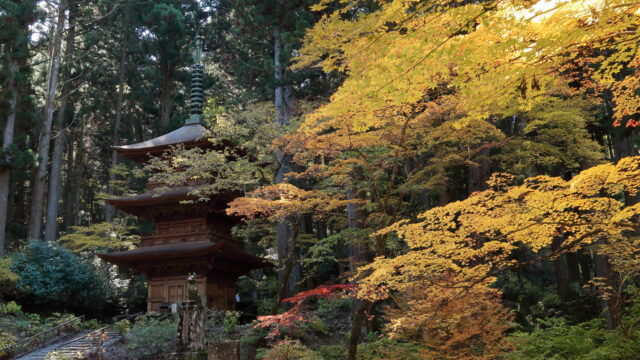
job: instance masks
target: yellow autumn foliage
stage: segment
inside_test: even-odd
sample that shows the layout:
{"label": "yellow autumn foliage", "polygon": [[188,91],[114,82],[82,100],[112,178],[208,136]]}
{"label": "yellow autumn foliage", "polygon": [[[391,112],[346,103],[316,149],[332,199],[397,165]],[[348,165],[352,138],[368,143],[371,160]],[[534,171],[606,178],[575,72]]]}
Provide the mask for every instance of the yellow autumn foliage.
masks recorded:
{"label": "yellow autumn foliage", "polygon": [[[505,174],[495,174],[489,182],[491,188],[466,199],[426,211],[419,216],[417,222],[401,221],[379,231],[377,235],[394,234],[406,242],[411,251],[394,258],[379,258],[359,271],[362,277],[359,296],[372,300],[385,298],[395,291],[405,291],[414,287],[437,283],[444,275],[455,278],[455,287],[464,288],[490,284],[498,273],[515,265],[512,255],[517,248],[527,247],[541,256],[551,257],[597,243],[602,251],[610,255],[614,264],[623,264],[623,260],[633,262],[640,248],[630,233],[639,227],[636,217],[640,214],[640,205],[625,206],[625,198],[635,194],[640,184],[640,156],[623,158],[617,165],[605,164],[584,171],[569,181],[554,177],[540,176],[526,179],[522,185],[511,185],[512,176]],[[560,240],[561,245],[550,252],[552,242]],[[616,249],[624,252],[617,255]]]}
{"label": "yellow autumn foliage", "polygon": [[[317,65],[327,72],[338,71],[346,74],[346,79],[328,103],[316,110],[302,125],[301,131],[314,134],[322,134],[330,129],[334,140],[336,135],[349,136],[354,142],[354,135],[389,126],[393,120],[388,109],[395,111],[422,101],[431,102],[445,99],[449,110],[473,121],[483,120],[491,113],[515,106],[526,111],[537,99],[559,94],[570,95],[586,89],[612,89],[616,121],[638,113],[640,103],[637,70],[628,73],[625,69],[637,69],[640,58],[638,35],[640,20],[640,3],[620,0],[494,0],[486,2],[468,2],[397,0],[377,0],[377,10],[360,9],[357,1],[342,1],[337,4],[323,0],[313,8],[325,11],[329,3],[334,11],[323,17],[307,34],[297,66]],[[572,79],[571,66],[579,66],[581,72],[586,73],[581,90],[567,86]],[[430,94],[435,89],[440,89],[438,94]],[[629,120],[628,125],[634,126],[636,122]]]}

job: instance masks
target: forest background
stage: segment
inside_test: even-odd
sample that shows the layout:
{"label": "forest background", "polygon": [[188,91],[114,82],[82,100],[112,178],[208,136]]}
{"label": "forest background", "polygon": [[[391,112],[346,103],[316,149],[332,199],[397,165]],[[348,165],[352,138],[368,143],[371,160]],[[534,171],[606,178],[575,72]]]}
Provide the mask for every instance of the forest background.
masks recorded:
{"label": "forest background", "polygon": [[[176,186],[196,177],[210,180],[194,194],[200,202],[222,190],[240,194],[227,211],[247,220],[233,231],[256,254],[274,259],[276,269],[257,272],[239,281],[243,312],[271,331],[252,335],[252,342],[276,355],[283,347],[320,358],[497,358],[505,356],[532,359],[564,354],[564,358],[623,359],[639,352],[638,257],[640,76],[639,37],[640,3],[620,0],[530,1],[517,0],[447,1],[160,0],[33,1],[0,0],[0,117],[4,126],[0,170],[0,243],[2,300],[15,300],[31,312],[80,311],[99,318],[140,308],[144,300],[144,279],[96,262],[95,253],[133,248],[151,225],[105,205],[103,198],[141,193],[148,179]],[[177,148],[142,169],[116,156],[109,146],[144,141],[179,127],[188,116],[191,51],[197,34],[204,38],[206,120],[213,142],[231,142],[234,148],[207,152]],[[301,292],[292,305],[281,301]],[[39,239],[55,246],[29,241]]]}

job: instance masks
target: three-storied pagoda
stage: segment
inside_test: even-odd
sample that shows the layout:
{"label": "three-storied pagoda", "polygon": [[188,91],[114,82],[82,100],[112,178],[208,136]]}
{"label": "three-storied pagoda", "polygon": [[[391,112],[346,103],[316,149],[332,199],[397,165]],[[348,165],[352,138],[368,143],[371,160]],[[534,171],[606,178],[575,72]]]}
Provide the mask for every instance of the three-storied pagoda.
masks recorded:
{"label": "three-storied pagoda", "polygon": [[[154,222],[155,230],[152,235],[143,237],[137,249],[99,255],[102,259],[123,267],[131,268],[147,277],[148,283],[147,311],[160,311],[163,306],[179,303],[186,300],[189,274],[195,273],[197,285],[209,308],[234,309],[236,289],[235,285],[237,278],[253,269],[269,266],[267,262],[244,251],[242,243],[233,239],[230,228],[239,220],[225,215],[226,204],[237,195],[232,193],[220,193],[205,202],[183,202],[194,198],[190,195],[196,185],[188,185],[162,190],[161,184],[149,184],[146,192],[134,196],[106,199],[107,203],[121,210]],[[151,157],[160,156],[172,146],[181,145],[187,148],[199,147],[204,148],[211,147],[211,143],[205,138],[206,131],[202,124],[203,90],[203,66],[201,62],[201,51],[198,43],[195,51],[191,91],[191,117],[179,129],[159,137],[139,143],[111,147],[122,156],[143,165]]]}

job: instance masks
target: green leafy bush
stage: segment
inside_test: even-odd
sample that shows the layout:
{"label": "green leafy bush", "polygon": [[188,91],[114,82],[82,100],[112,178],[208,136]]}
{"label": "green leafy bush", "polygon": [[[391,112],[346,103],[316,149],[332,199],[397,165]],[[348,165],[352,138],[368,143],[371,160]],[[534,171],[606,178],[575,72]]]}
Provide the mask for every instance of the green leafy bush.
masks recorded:
{"label": "green leafy bush", "polygon": [[357,357],[358,360],[422,360],[425,358],[421,355],[425,351],[418,345],[410,343],[397,342],[387,338],[381,338],[372,341],[363,343],[358,346]]}
{"label": "green leafy bush", "polygon": [[121,320],[114,324],[113,328],[121,334],[124,335],[128,334],[131,329],[131,322],[128,320]]}
{"label": "green leafy bush", "polygon": [[22,309],[20,305],[13,301],[11,301],[5,304],[1,303],[0,304],[0,314],[18,314],[22,313]]}
{"label": "green leafy bush", "polygon": [[19,292],[28,296],[25,300],[32,301],[36,304],[49,304],[53,307],[80,310],[90,309],[99,310],[106,302],[112,293],[110,288],[108,279],[87,261],[62,247],[40,241],[31,241],[24,250],[13,254],[11,268],[20,278],[15,286]]}
{"label": "green leafy bush", "polygon": [[325,360],[342,360],[347,358],[347,354],[345,346],[341,344],[342,345],[323,345],[318,348],[318,352],[322,355],[320,356]]}
{"label": "green leafy bush", "polygon": [[607,330],[603,319],[596,319],[575,325],[570,325],[562,318],[539,320],[539,327],[531,333],[517,333],[511,336],[510,340],[518,349],[508,356],[508,359],[519,360],[545,360],[549,359],[556,360],[612,360],[635,359],[640,353],[640,334],[638,330],[625,331],[621,329],[613,330]]}
{"label": "green leafy bush", "polygon": [[223,324],[225,331],[228,333],[234,332],[236,327],[238,323],[238,321],[242,313],[238,311],[225,311],[224,315]]}
{"label": "green leafy bush", "polygon": [[89,330],[93,330],[102,327],[99,321],[95,319],[90,319],[81,323],[81,328],[84,329]]}
{"label": "green leafy bush", "polygon": [[261,349],[258,353],[258,359],[267,360],[323,360],[323,356],[303,345],[298,340],[291,340],[287,339],[279,342],[276,345],[269,349]]}
{"label": "green leafy bush", "polygon": [[11,270],[12,264],[11,258],[7,257],[2,257],[4,258],[0,258],[0,292],[5,293],[10,292],[15,286],[20,277]]}
{"label": "green leafy bush", "polygon": [[253,347],[257,346],[264,341],[268,333],[268,329],[260,327],[259,328],[251,327],[246,333],[240,340],[241,346],[244,347]]}
{"label": "green leafy bush", "polygon": [[[6,332],[0,331],[0,348],[3,348],[12,344],[16,342],[17,338],[11,334]],[[6,355],[1,352],[0,351],[0,356]]]}
{"label": "green leafy bush", "polygon": [[130,331],[125,336],[125,341],[127,350],[125,359],[137,360],[150,359],[156,359],[175,348],[175,344],[177,328],[177,321],[173,318],[161,317],[154,313],[150,313],[137,319]]}

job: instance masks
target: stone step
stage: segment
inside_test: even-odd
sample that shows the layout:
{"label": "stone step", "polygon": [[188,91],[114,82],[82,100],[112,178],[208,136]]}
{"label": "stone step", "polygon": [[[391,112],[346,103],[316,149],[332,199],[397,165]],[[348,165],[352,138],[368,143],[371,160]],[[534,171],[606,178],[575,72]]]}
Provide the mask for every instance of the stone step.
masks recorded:
{"label": "stone step", "polygon": [[[79,354],[83,354],[94,347],[95,342],[86,337],[92,332],[79,333],[75,338],[73,338],[58,343],[47,346],[15,359],[16,360],[46,360],[49,353],[55,351],[59,354],[67,356]],[[101,344],[105,346],[113,343],[120,339],[120,334],[115,331],[109,331],[100,339],[102,340]]]}

